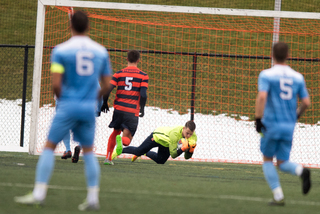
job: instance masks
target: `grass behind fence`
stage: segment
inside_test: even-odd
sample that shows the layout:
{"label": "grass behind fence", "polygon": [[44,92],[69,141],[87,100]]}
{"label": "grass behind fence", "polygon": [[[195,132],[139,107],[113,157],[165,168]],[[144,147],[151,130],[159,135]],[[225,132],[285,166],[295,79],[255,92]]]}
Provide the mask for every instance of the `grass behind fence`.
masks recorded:
{"label": "grass behind fence", "polygon": [[[142,13],[141,17],[137,17],[138,21],[161,22],[171,16],[185,16],[185,20],[179,23],[187,26],[183,28],[170,26],[140,24],[131,24],[124,21],[116,22],[112,21],[104,22],[92,18],[90,36],[108,48],[168,51],[195,53],[201,53],[234,54],[242,56],[270,56],[272,38],[273,18],[253,19],[251,24],[249,19],[241,17],[222,17],[221,22],[209,22],[212,16],[206,15],[196,15],[158,14],[154,17],[149,13]],[[196,113],[211,114],[226,113],[230,115],[245,115],[253,119],[254,105],[257,88],[256,84],[258,75],[261,70],[268,68],[271,64],[271,60],[218,57],[211,57],[197,56],[197,72],[195,102]],[[140,66],[142,70],[147,71],[150,77],[148,105],[175,110],[183,114],[190,110],[193,62],[194,56],[158,54],[143,54]],[[319,58],[319,37],[310,33],[317,31],[317,21],[303,22],[304,21],[293,22],[291,26],[287,26],[288,20],[283,18],[281,30],[286,32],[280,35],[280,39],[288,41],[293,52],[293,57],[312,58]],[[318,62],[298,62],[292,61],[290,65],[305,75],[313,103],[312,108],[301,121],[315,124],[319,119],[319,71]],[[48,19],[46,25],[51,27],[48,31],[64,30],[55,32],[54,37],[60,39],[54,43],[62,42],[69,37],[67,32],[68,20],[66,12],[61,14],[65,19]],[[48,64],[46,64],[44,71],[46,78],[42,80],[42,104],[52,103],[53,101],[48,70]],[[10,49],[11,55],[7,55],[1,60],[9,66],[3,70],[4,79],[9,78],[10,74],[21,71],[17,63],[11,62],[15,53]],[[110,52],[114,72],[126,66],[125,53]],[[9,99],[19,98],[19,93],[13,95],[10,91],[18,92],[18,84],[2,84],[1,97]],[[123,14],[134,16],[135,12],[121,11],[114,10],[103,14],[122,19],[127,18]],[[308,11],[311,4],[299,4],[303,10]],[[45,50],[45,63],[49,60],[50,50]],[[230,7],[238,7],[239,2],[231,1]],[[167,1],[166,4],[179,5],[178,1]],[[270,2],[264,1],[265,9],[269,9]],[[300,34],[294,35],[287,32],[297,30]],[[46,13],[52,13],[55,9],[48,7]],[[247,2],[243,2],[243,8],[248,7]],[[249,31],[253,27],[258,31]],[[204,6],[200,3],[193,6]],[[28,100],[32,94],[28,93]],[[213,6],[218,4],[212,1]],[[28,85],[32,83],[29,78]],[[20,27],[22,31],[27,29]],[[51,35],[48,39],[54,39]],[[191,1],[187,4],[196,3]],[[201,28],[192,27],[197,26]]]}
{"label": "grass behind fence", "polygon": [[[166,13],[89,9],[88,14],[92,18],[90,36],[100,43],[109,48],[123,50],[136,49],[175,53],[171,54],[164,53],[160,54],[148,53],[143,53],[139,67],[148,73],[150,78],[147,105],[176,110],[182,114],[186,114],[191,107],[192,78],[195,58],[193,54],[197,54],[196,61],[195,112],[206,114],[218,114],[225,113],[229,115],[248,116],[253,120],[255,98],[257,91],[257,80],[259,72],[271,66],[271,55],[273,18],[237,17]],[[318,21],[284,19],[280,39],[288,42],[292,50],[291,56],[295,58],[306,58],[317,59],[319,52],[318,37],[315,33]],[[312,89],[310,92],[312,100],[316,105],[312,108],[300,122],[316,123],[319,118],[319,94],[314,93],[318,87],[319,78],[317,74],[319,70],[318,62],[294,61],[288,61],[292,67],[305,75],[307,87]],[[47,16],[46,32],[56,32],[52,34],[47,34],[48,42],[44,45],[51,46],[70,36],[67,26],[67,13],[55,8],[48,7]],[[126,66],[126,53],[109,51],[114,71],[118,71]],[[43,83],[43,105],[52,101],[52,94],[47,92],[50,90],[49,78],[44,78]],[[44,65],[45,77],[49,77],[48,63]],[[200,55],[202,54],[219,54],[215,57]],[[49,59],[49,51],[44,58]],[[293,26],[301,26],[297,29],[293,29]]]}

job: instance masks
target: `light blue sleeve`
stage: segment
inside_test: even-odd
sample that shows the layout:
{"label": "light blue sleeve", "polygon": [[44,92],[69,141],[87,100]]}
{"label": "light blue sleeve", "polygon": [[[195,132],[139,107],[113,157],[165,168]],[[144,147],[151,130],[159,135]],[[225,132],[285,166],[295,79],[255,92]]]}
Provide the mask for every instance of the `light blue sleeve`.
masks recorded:
{"label": "light blue sleeve", "polygon": [[258,90],[259,92],[262,91],[268,92],[270,87],[270,84],[268,80],[267,76],[261,73],[260,74],[258,80]]}
{"label": "light blue sleeve", "polygon": [[299,94],[299,98],[301,99],[305,98],[309,96],[306,86],[304,78],[303,79],[302,81],[301,81],[298,94]]}
{"label": "light blue sleeve", "polygon": [[105,76],[111,76],[112,74],[112,69],[109,55],[107,51],[106,50],[105,61],[104,59],[105,64],[104,69],[103,67],[102,74],[100,75]]}

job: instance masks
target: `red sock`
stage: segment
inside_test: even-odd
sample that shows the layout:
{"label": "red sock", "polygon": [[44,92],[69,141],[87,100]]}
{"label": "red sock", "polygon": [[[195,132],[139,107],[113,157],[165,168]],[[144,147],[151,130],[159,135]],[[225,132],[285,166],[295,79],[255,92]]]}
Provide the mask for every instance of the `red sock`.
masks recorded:
{"label": "red sock", "polygon": [[127,137],[122,137],[122,144],[125,146],[129,146],[131,142],[129,138]]}
{"label": "red sock", "polygon": [[122,131],[118,131],[114,130],[110,136],[108,140],[107,151],[106,159],[109,159],[111,162],[111,159],[112,153],[116,144],[116,136],[122,133],[120,132]]}

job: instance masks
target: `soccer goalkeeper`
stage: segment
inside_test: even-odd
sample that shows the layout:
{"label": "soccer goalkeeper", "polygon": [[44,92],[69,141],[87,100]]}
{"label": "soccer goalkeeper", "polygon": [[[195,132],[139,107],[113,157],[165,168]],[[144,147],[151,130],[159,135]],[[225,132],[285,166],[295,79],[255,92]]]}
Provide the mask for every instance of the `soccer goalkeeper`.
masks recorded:
{"label": "soccer goalkeeper", "polygon": [[[197,138],[195,132],[196,124],[192,121],[188,121],[185,126],[167,127],[160,127],[156,129],[146,138],[142,144],[138,147],[129,146],[123,149],[122,153],[134,154],[132,161],[134,161],[140,156],[145,154],[145,155],[153,160],[158,164],[163,164],[167,161],[169,157],[175,158],[179,156],[185,151],[184,159],[188,159],[192,157],[194,150],[196,146]],[[158,153],[149,150],[158,146]],[[118,155],[115,151],[112,156],[114,158]],[[188,140],[179,140],[183,138]]]}

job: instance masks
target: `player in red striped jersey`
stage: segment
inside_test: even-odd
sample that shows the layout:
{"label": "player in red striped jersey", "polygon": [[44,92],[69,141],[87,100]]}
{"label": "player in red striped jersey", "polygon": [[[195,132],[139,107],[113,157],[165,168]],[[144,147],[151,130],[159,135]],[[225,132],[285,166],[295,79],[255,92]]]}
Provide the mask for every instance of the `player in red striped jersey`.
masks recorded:
{"label": "player in red striped jersey", "polygon": [[[108,97],[112,90],[117,86],[116,96],[114,102],[114,109],[113,118],[108,128],[114,128],[113,132],[110,136],[108,142],[106,158],[104,162],[105,165],[115,165],[112,161],[112,155],[115,145],[117,145],[116,152],[118,155],[122,153],[122,145],[127,146],[130,144],[137,128],[139,117],[144,117],[144,109],[147,98],[148,79],[149,79],[148,75],[137,67],[140,57],[140,53],[135,50],[130,50],[127,55],[128,67],[116,72],[110,82],[112,86],[109,92],[104,98],[104,100],[101,111],[106,113],[109,110],[108,105]],[[122,130],[123,134],[121,138],[120,134]]]}

